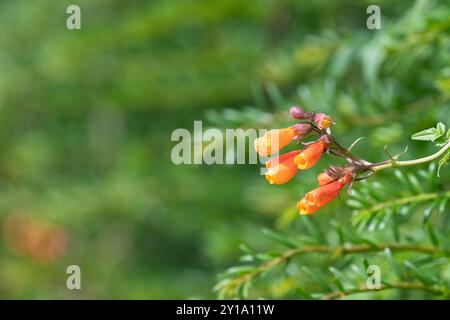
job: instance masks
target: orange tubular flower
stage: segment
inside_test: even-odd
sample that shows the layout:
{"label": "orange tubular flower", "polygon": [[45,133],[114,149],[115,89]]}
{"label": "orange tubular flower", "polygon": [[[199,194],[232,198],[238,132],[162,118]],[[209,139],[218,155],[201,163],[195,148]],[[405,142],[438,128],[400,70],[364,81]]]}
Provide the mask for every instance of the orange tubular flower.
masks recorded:
{"label": "orange tubular flower", "polygon": [[[254,146],[257,153],[261,156],[268,156],[279,151],[282,148],[289,144],[297,134],[295,128],[284,128],[282,129],[273,129],[265,133],[266,134],[262,137],[255,139]],[[275,141],[278,140],[278,143]]]}
{"label": "orange tubular flower", "polygon": [[[351,182],[353,178],[352,172],[345,171],[344,175],[336,181],[332,181],[320,186],[320,187],[309,192],[301,201],[297,203],[297,207],[300,211],[300,214],[304,215],[311,214],[315,212],[338,196],[339,192],[346,184]],[[334,179],[324,172],[318,177],[319,184],[324,183],[328,180]],[[319,178],[322,176],[321,180]]]}
{"label": "orange tubular flower", "polygon": [[300,149],[295,151],[289,152],[279,156],[280,157],[275,157],[266,162],[266,167],[269,169],[265,175],[267,181],[271,184],[276,184],[278,185],[286,183],[294,177],[298,170],[297,166],[294,161],[295,157],[302,151]]}
{"label": "orange tubular flower", "polygon": [[318,142],[311,144],[295,157],[295,162],[299,169],[303,170],[308,169],[315,165],[319,160],[327,144],[323,141],[318,141]]}
{"label": "orange tubular flower", "polygon": [[344,185],[336,181],[320,187],[309,192],[306,195],[301,201],[297,203],[297,207],[302,215],[306,215],[311,214],[315,212],[338,196],[339,192]]}

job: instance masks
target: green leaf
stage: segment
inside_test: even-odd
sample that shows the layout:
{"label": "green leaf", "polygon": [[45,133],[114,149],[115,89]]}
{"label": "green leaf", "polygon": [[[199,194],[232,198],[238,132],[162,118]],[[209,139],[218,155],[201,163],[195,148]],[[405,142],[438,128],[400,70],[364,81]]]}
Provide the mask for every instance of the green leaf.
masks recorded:
{"label": "green leaf", "polygon": [[450,198],[446,198],[441,200],[438,208],[438,213],[440,214],[444,214],[445,212],[445,208],[446,208],[448,201],[449,203]]}
{"label": "green leaf", "polygon": [[246,254],[246,255],[241,256],[239,259],[239,261],[244,262],[251,262],[255,260],[255,257],[251,255]]}
{"label": "green leaf", "polygon": [[350,284],[356,287],[358,286],[358,284],[355,280],[350,278],[341,272],[337,269],[333,267],[329,267],[330,272],[331,272],[334,274],[335,278],[339,280],[341,284],[346,283]]}
{"label": "green leaf", "polygon": [[400,170],[396,169],[395,171],[394,169],[394,174],[398,180],[402,183],[402,185],[409,188],[410,186],[410,184],[403,173]]}
{"label": "green leaf", "polygon": [[354,262],[355,258],[355,256],[353,255],[346,255],[339,259],[334,262],[335,266],[335,268],[339,270],[344,270],[348,267]]}
{"label": "green leaf", "polygon": [[422,271],[417,268],[411,261],[406,260],[405,259],[404,264],[423,284],[428,285],[432,285],[434,282],[432,278],[431,278],[426,274]]}
{"label": "green leaf", "polygon": [[240,250],[249,255],[254,256],[256,255],[256,252],[252,249],[246,244],[242,243],[242,245],[241,243],[239,247],[240,249]]}
{"label": "green leaf", "polygon": [[428,180],[431,192],[432,191],[436,191],[437,187],[436,178],[437,174],[436,165],[433,161],[429,166],[428,171]]}
{"label": "green leaf", "polygon": [[269,261],[274,259],[280,256],[281,254],[280,252],[272,250],[264,253],[260,253],[256,254],[256,258],[261,261]]}
{"label": "green leaf", "polygon": [[439,200],[435,200],[425,208],[423,219],[423,223],[426,224],[429,219],[434,212],[439,202]]}
{"label": "green leaf", "polygon": [[438,135],[435,128],[430,128],[414,134],[411,137],[412,140],[427,141],[432,141],[440,137],[440,135]]}
{"label": "green leaf", "polygon": [[359,201],[352,199],[348,199],[350,200],[346,200],[348,201],[346,202],[348,206],[354,209],[360,209],[364,208],[364,205]]}
{"label": "green leaf", "polygon": [[223,276],[228,276],[235,275],[237,276],[245,274],[250,273],[256,270],[257,269],[253,266],[236,266],[228,269],[224,272]]}
{"label": "green leaf", "polygon": [[260,261],[270,261],[274,259],[274,256],[272,254],[268,253],[261,253],[256,255],[256,259]]}
{"label": "green leaf", "polygon": [[440,121],[437,125],[437,131],[442,135],[444,135],[446,132],[446,128],[445,124],[444,124],[441,122]]}
{"label": "green leaf", "polygon": [[416,176],[413,174],[411,173],[407,175],[408,180],[410,183],[412,190],[418,194],[425,192],[421,184],[418,180]]}
{"label": "green leaf", "polygon": [[394,271],[397,276],[401,279],[403,275],[396,261],[393,256],[391,251],[389,248],[385,248],[384,253],[386,256],[389,263],[389,264]]}
{"label": "green leaf", "polygon": [[226,278],[221,280],[213,287],[213,291],[217,292],[218,291],[222,290],[228,286],[231,283],[232,279],[228,278]]}
{"label": "green leaf", "polygon": [[318,275],[305,266],[303,266],[302,269],[306,274],[318,284],[326,291],[329,292],[333,291],[332,289],[323,278]]}
{"label": "green leaf", "polygon": [[441,137],[445,134],[445,126],[443,123],[439,122],[436,128],[430,128],[416,133],[411,136],[412,141],[413,140],[426,141],[434,141]]}
{"label": "green leaf", "polygon": [[343,285],[340,280],[336,278],[334,281],[334,283],[338,289],[338,290],[343,292],[344,290],[345,292],[345,289]]}
{"label": "green leaf", "polygon": [[360,267],[355,264],[352,264],[350,267],[352,271],[361,276],[365,278],[367,277],[367,276],[366,272],[361,269]]}
{"label": "green leaf", "polygon": [[311,245],[320,244],[320,242],[316,239],[310,236],[304,235],[302,235],[298,237],[299,241],[305,244]]}
{"label": "green leaf", "polygon": [[306,228],[308,232],[318,243],[322,243],[322,244],[326,243],[326,239],[324,237],[322,233],[319,229],[310,218],[306,216],[302,216],[300,217],[301,221]]}
{"label": "green leaf", "polygon": [[427,226],[428,235],[430,239],[430,240],[435,247],[437,247],[439,246],[439,242],[437,238],[432,225],[430,224],[432,223],[428,223]]}
{"label": "green leaf", "polygon": [[[370,196],[379,201],[384,201],[386,198],[386,192],[385,194],[386,187],[377,181],[373,181],[375,182],[369,183],[367,185],[367,189]],[[391,192],[394,192],[394,190],[391,190]]]}
{"label": "green leaf", "polygon": [[349,242],[359,243],[361,242],[361,238],[354,233],[353,230],[352,230],[345,226],[334,220],[333,220],[329,223],[335,228],[338,233],[342,233],[342,237],[341,241],[345,241],[346,238]]}
{"label": "green leaf", "polygon": [[326,294],[320,293],[312,293],[311,296],[314,300],[318,300],[322,299],[325,295]]}
{"label": "green leaf", "polygon": [[[365,206],[368,206],[376,204],[378,202],[374,199],[373,199],[366,194],[364,194],[355,189],[352,190],[351,198],[356,200],[361,203]],[[361,186],[366,187],[366,185],[369,183],[366,181],[362,181],[360,184]]]}
{"label": "green leaf", "polygon": [[399,242],[401,237],[399,227],[399,222],[398,224],[397,219],[394,219],[393,223],[391,224],[391,228],[393,236],[396,242]]}
{"label": "green leaf", "polygon": [[370,264],[367,258],[364,258],[363,263],[365,270],[367,270],[370,265]]}
{"label": "green leaf", "polygon": [[438,165],[437,176],[440,177],[440,171],[442,167],[450,162],[450,151],[449,149],[443,157],[442,157],[438,163]]}
{"label": "green leaf", "polygon": [[269,229],[264,228],[262,231],[264,234],[268,236],[274,240],[283,244],[288,247],[293,248],[295,248],[299,246],[300,244],[299,242],[291,238],[289,238],[281,234]]}
{"label": "green leaf", "polygon": [[241,299],[245,299],[248,298],[248,295],[251,288],[253,284],[252,281],[248,281],[244,283],[239,287],[238,295],[239,295]]}
{"label": "green leaf", "polygon": [[305,290],[303,288],[299,287],[297,289],[298,294],[302,297],[306,299],[313,299],[313,296]]}
{"label": "green leaf", "polygon": [[371,239],[364,237],[365,238],[361,238],[363,242],[369,245],[373,248],[376,249],[377,247],[377,242]]}
{"label": "green leaf", "polygon": [[339,225],[336,226],[336,231],[338,235],[340,245],[344,245],[345,243],[345,237],[343,231],[342,232],[342,227]]}

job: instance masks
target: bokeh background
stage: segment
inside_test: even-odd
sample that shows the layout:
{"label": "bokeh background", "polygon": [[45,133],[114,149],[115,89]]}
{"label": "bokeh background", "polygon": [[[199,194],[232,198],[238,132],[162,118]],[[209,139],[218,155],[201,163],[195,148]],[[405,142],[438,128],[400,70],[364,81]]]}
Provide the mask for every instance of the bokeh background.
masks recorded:
{"label": "bokeh background", "polygon": [[[259,165],[174,165],[170,159],[172,131],[177,128],[193,129],[193,120],[204,120],[204,127],[233,128],[271,128],[289,124],[288,109],[293,104],[303,105],[306,109],[330,113],[337,123],[336,133],[346,146],[361,136],[367,137],[354,151],[372,161],[384,160],[383,146],[388,144],[393,152],[400,151],[409,143],[408,159],[434,151],[432,144],[409,141],[411,134],[434,125],[439,120],[450,124],[450,4],[446,1],[401,1],[187,0],[150,1],[108,0],[84,1],[68,0],[1,0],[0,6],[0,221],[2,225],[0,243],[0,298],[134,298],[141,299],[216,298],[213,288],[218,273],[236,262],[240,253],[239,244],[244,242],[266,251],[272,244],[261,234],[261,228],[268,227],[284,232],[296,232],[297,217],[294,204],[315,184],[314,176],[326,166],[326,162],[283,187],[270,186],[259,174]],[[314,217],[314,222],[320,224],[332,217],[348,222],[351,210],[338,200]],[[68,291],[65,286],[67,265],[80,265],[82,273],[82,291]],[[66,7],[72,4],[81,5],[83,30],[66,30]],[[369,4],[379,4],[382,15],[382,30],[368,30],[366,9]],[[449,169],[442,171],[442,180],[449,185]],[[389,173],[382,173],[379,179],[389,179]],[[278,288],[271,288],[273,295],[277,296]]]}

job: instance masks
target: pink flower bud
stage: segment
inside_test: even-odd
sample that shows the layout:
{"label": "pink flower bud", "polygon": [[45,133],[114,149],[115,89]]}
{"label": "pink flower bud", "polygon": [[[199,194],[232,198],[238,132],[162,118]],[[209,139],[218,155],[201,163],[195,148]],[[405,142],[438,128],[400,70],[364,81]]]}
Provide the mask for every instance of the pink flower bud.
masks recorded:
{"label": "pink flower bud", "polygon": [[298,119],[308,119],[309,117],[308,113],[306,112],[301,108],[297,106],[294,106],[290,108],[290,113],[293,118]]}
{"label": "pink flower bud", "polygon": [[311,133],[312,129],[312,125],[308,123],[301,123],[291,126],[291,128],[295,130],[296,135],[296,139],[301,139],[305,137]]}

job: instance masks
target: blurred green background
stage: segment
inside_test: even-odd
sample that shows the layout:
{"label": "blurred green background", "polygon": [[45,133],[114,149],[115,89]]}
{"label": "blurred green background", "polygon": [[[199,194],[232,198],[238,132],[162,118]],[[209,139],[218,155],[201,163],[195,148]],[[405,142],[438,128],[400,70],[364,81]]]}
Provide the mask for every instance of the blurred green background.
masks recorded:
{"label": "blurred green background", "polygon": [[[267,248],[271,243],[260,234],[262,226],[293,231],[296,223],[295,203],[315,184],[314,176],[325,167],[324,163],[285,186],[269,186],[259,172],[259,165],[174,165],[170,159],[172,131],[177,128],[193,129],[193,120],[204,120],[204,127],[237,128],[270,128],[289,124],[288,107],[297,103],[310,110],[328,112],[337,123],[335,134],[347,145],[360,136],[367,137],[354,151],[372,161],[384,160],[383,146],[388,144],[395,153],[409,143],[408,159],[434,151],[430,144],[409,142],[410,134],[434,125],[439,119],[449,125],[450,67],[450,4],[446,1],[373,1],[191,0],[146,1],[110,0],[82,1],[70,0],[2,0],[0,4],[0,218],[3,225],[0,246],[0,298],[215,298],[213,288],[217,273],[235,262],[240,254],[239,243],[246,242],[257,248]],[[342,201],[337,201],[313,217],[318,224],[334,215],[347,222],[350,211]],[[80,265],[82,273],[82,291],[68,291],[65,286],[67,265]],[[81,8],[82,30],[66,30],[66,7],[77,3]],[[366,9],[369,4],[379,4],[382,15],[382,30],[368,30]],[[447,184],[450,176],[447,168],[442,175]],[[381,178],[389,179],[389,173],[382,173]]]}

